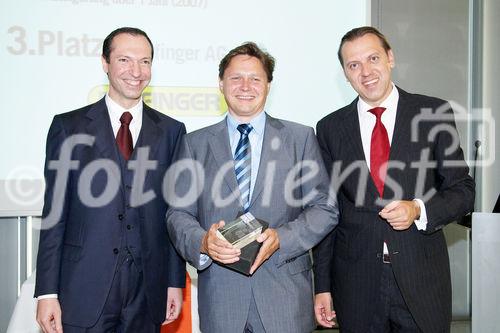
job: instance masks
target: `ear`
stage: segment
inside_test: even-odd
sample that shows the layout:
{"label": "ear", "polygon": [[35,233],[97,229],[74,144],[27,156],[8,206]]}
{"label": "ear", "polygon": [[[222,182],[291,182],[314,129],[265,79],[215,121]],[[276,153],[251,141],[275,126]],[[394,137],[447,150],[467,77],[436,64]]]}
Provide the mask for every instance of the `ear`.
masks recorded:
{"label": "ear", "polygon": [[103,56],[101,56],[101,61],[103,70],[107,75],[108,73],[108,65],[109,65],[106,60]]}
{"label": "ear", "polygon": [[222,93],[223,89],[223,80],[221,79],[219,79],[219,89]]}
{"label": "ear", "polygon": [[268,82],[267,85],[267,93],[269,93],[271,88],[271,82]]}
{"label": "ear", "polygon": [[395,67],[395,59],[392,49],[390,49],[387,53],[390,67],[393,68]]}

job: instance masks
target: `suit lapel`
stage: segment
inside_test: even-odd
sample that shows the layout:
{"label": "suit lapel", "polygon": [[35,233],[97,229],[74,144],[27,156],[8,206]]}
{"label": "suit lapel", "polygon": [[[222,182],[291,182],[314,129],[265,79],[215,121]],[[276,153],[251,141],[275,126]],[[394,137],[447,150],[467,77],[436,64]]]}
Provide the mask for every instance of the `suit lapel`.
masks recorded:
{"label": "suit lapel", "polygon": [[94,145],[102,158],[106,158],[118,162],[119,160],[118,151],[116,148],[115,140],[104,97],[102,99],[94,104],[87,113],[87,117],[90,121],[86,128],[88,134],[95,137]]}
{"label": "suit lapel", "polygon": [[277,138],[282,146],[288,141],[288,134],[282,130],[284,126],[279,120],[266,114],[266,120],[263,140],[262,141],[262,148],[258,173],[257,172],[256,182],[252,194],[250,205],[251,208],[260,195],[264,187],[266,179],[266,170],[268,163],[272,158],[276,159],[276,150],[271,148],[271,143]]}
{"label": "suit lapel", "polygon": [[[398,88],[399,92],[399,97],[393,137],[392,139],[390,152],[389,161],[393,163],[398,162],[398,163],[403,162],[406,169],[410,167],[409,163],[410,163],[408,152],[411,144],[411,122],[415,113],[415,106],[412,104],[408,94],[402,90]],[[399,169],[394,166],[388,168],[387,176],[394,180],[397,184],[403,185],[406,184],[406,180],[403,174]],[[386,187],[384,191],[384,198],[391,198],[395,196],[393,190]]]}
{"label": "suit lapel", "polygon": [[342,131],[344,132],[344,136],[348,138],[347,142],[350,147],[349,147],[353,154],[355,160],[365,160],[362,144],[361,136],[360,131],[359,119],[357,109],[357,98],[350,106],[350,110],[344,119],[344,126],[341,126]]}
{"label": "suit lapel", "polygon": [[[95,137],[95,141],[94,145],[98,152],[101,158],[113,160],[120,167],[120,159],[114,135],[104,97],[92,106],[87,115],[90,121],[86,128],[88,134]],[[163,131],[157,126],[158,118],[150,108],[144,104],[143,109],[143,117],[140,134],[135,147],[150,147],[149,159],[153,160],[159,145],[158,140]],[[135,148],[130,160],[136,159],[137,150]],[[121,174],[112,173],[116,178],[121,180]],[[123,195],[123,188],[121,189]]]}
{"label": "suit lapel", "polygon": [[[158,116],[145,104],[143,104],[143,116],[140,134],[136,144],[136,148],[145,147],[150,147],[149,155],[149,159],[153,160],[159,145],[158,146],[158,141],[161,136],[163,131],[157,124],[159,120]],[[135,159],[137,149],[134,149],[133,156],[132,154],[131,159]]]}
{"label": "suit lapel", "polygon": [[399,97],[393,136],[391,144],[390,154],[389,161],[406,161],[405,154],[407,150],[411,137],[410,128],[412,117],[411,107],[410,102],[406,93],[402,90],[398,88],[399,92]]}
{"label": "suit lapel", "polygon": [[238,186],[234,169],[234,159],[231,150],[229,142],[229,136],[227,126],[226,119],[225,117],[222,121],[215,125],[211,129],[211,135],[208,140],[209,140],[209,144],[215,160],[217,164],[216,170],[219,170],[229,162],[233,164],[233,168],[224,173],[224,179],[226,183],[229,187],[232,192],[238,189]]}
{"label": "suit lapel", "polygon": [[[350,104],[350,111],[345,115],[343,126],[340,126],[343,132],[344,137],[348,138],[347,143],[348,146],[347,151],[352,152],[352,161],[364,161],[363,168],[362,173],[368,173],[367,194],[372,198],[377,198],[379,195],[378,191],[371,177],[369,168],[366,162],[362,143],[358,113],[357,109],[358,97]],[[365,197],[365,202],[373,202],[371,201],[366,201]]]}
{"label": "suit lapel", "polygon": [[[111,124],[107,107],[104,96],[100,101],[96,102],[87,113],[87,117],[90,121],[86,129],[89,135],[95,136],[95,142],[94,144],[96,149],[102,158],[114,161],[120,170],[120,160],[119,153]],[[120,171],[117,174],[115,169],[111,169],[112,175],[118,180],[120,184],[123,184]],[[125,196],[123,186],[120,186],[120,192],[123,198]]]}

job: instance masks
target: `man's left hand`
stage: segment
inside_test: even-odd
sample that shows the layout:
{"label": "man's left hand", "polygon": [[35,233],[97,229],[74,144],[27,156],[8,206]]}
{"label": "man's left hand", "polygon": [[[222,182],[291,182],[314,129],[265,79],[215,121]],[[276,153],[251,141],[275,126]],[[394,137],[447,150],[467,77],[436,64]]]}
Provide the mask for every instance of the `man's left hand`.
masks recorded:
{"label": "man's left hand", "polygon": [[262,245],[256,258],[250,270],[250,274],[253,274],[258,267],[265,261],[279,248],[280,244],[278,234],[276,230],[271,228],[267,228],[262,234],[258,236],[257,241],[263,244]]}
{"label": "man's left hand", "polygon": [[165,321],[161,324],[168,324],[172,322],[177,319],[181,311],[183,298],[182,292],[182,288],[169,287],[167,293],[167,301],[166,314]]}
{"label": "man's left hand", "polygon": [[417,201],[413,201],[400,200],[396,201],[393,201],[383,208],[378,214],[389,223],[394,230],[399,230],[399,231],[408,229],[416,219],[420,218],[420,207]]}

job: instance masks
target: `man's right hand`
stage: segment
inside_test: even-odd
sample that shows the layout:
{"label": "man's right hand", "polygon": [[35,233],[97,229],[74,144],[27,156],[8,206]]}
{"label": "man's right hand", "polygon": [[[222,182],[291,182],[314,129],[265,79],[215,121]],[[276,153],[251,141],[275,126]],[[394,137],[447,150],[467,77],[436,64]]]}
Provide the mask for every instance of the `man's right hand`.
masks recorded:
{"label": "man's right hand", "polygon": [[332,305],[332,298],[331,293],[327,292],[323,292],[325,293],[320,293],[315,295],[315,302],[314,306],[315,316],[317,321],[319,325],[324,327],[331,328],[336,325],[335,324],[334,320],[336,317],[335,311],[332,310],[333,306]]}
{"label": "man's right hand", "polygon": [[38,300],[37,305],[37,314],[36,319],[38,323],[42,329],[44,333],[62,333],[63,331],[61,317],[61,308],[58,299],[54,298],[44,299]]}
{"label": "man's right hand", "polygon": [[216,233],[217,229],[222,227],[226,224],[222,220],[217,223],[213,224],[204,236],[202,242],[200,251],[210,256],[214,260],[226,264],[237,262],[241,253],[241,251],[235,247],[225,240],[218,238]]}

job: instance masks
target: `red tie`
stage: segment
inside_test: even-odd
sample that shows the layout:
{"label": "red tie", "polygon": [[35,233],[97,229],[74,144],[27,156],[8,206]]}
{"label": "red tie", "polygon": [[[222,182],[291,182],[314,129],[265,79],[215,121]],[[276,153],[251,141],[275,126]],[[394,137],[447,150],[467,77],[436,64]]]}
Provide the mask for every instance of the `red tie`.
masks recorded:
{"label": "red tie", "polygon": [[370,172],[373,180],[381,197],[383,196],[385,178],[387,171],[387,164],[389,157],[390,147],[388,135],[387,131],[381,120],[381,115],[386,109],[382,107],[376,107],[367,111],[376,116],[376,123],[373,129],[371,138],[370,161]]}
{"label": "red tie", "polygon": [[129,127],[129,125],[133,118],[130,112],[124,112],[120,118],[121,125],[119,130],[117,134],[116,141],[118,145],[120,151],[125,160],[129,160],[130,156],[132,155],[133,149],[133,142],[131,133]]}

